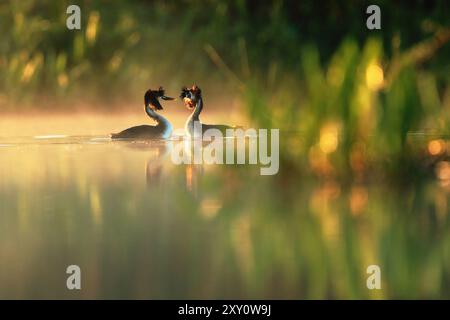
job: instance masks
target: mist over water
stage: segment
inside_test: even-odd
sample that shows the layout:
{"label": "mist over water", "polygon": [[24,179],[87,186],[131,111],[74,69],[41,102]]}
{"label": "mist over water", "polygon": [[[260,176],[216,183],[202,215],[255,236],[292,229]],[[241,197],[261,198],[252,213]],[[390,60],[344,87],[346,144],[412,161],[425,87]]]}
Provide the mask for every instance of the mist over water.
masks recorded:
{"label": "mist over water", "polygon": [[[331,177],[293,176],[284,161],[277,176],[260,176],[258,166],[242,165],[176,165],[169,159],[173,141],[111,141],[105,133],[117,125],[136,120],[112,116],[92,126],[43,131],[41,135],[0,137],[0,261],[4,262],[0,271],[0,298],[393,298],[443,297],[449,295],[448,287],[443,286],[449,258],[448,216],[449,166],[442,162],[435,175],[402,186],[389,185],[382,179],[366,182],[345,183]],[[384,291],[372,292],[365,288],[366,267],[372,264],[383,265]],[[73,264],[81,266],[83,278],[81,291],[68,291],[65,284],[67,266]],[[428,136],[417,133],[411,136],[413,143],[427,147]],[[32,122],[38,127],[49,121],[36,118]],[[72,136],[76,130],[98,134]],[[293,139],[302,140],[301,134],[288,133]],[[67,116],[66,124],[75,120]]]}

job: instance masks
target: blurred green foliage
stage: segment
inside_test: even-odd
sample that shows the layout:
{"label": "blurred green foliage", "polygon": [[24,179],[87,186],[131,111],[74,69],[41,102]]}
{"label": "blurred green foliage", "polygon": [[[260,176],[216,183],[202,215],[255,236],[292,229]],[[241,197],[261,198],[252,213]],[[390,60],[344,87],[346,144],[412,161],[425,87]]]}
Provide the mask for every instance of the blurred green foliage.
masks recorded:
{"label": "blurred green foliage", "polygon": [[[326,66],[345,39],[351,39],[361,47],[370,36],[377,36],[383,44],[382,49],[386,59],[429,36],[435,29],[448,26],[449,3],[445,1],[378,2],[382,8],[382,31],[368,31],[365,26],[367,2],[363,1],[351,1],[340,3],[333,1],[290,1],[274,0],[265,2],[237,0],[229,1],[200,1],[184,0],[162,1],[106,1],[98,0],[72,1],[28,0],[18,1],[9,0],[0,2],[0,75],[0,108],[12,110],[34,107],[66,109],[75,104],[101,102],[106,105],[121,101],[140,101],[142,91],[149,86],[162,84],[173,90],[178,90],[180,85],[196,82],[213,95],[233,90],[227,78],[215,65],[218,59],[244,81],[259,80],[275,73],[280,74],[290,71],[295,86],[301,88],[311,75],[304,75],[299,72],[304,64],[302,58],[305,45],[312,45],[316,48],[321,65]],[[448,83],[449,67],[446,59],[450,52],[448,46],[429,63],[441,89],[442,82]],[[66,8],[71,4],[78,4],[82,11],[82,28],[79,32],[66,29]],[[273,82],[266,90],[273,91]]]}

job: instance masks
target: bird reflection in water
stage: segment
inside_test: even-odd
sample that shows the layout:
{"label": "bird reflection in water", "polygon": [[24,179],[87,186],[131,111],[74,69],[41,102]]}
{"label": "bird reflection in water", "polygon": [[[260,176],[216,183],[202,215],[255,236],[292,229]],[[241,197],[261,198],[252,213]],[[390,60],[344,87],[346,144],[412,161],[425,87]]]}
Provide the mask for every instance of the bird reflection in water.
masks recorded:
{"label": "bird reflection in water", "polygon": [[146,166],[146,180],[147,188],[152,189],[160,186],[163,180],[163,172],[164,162],[169,161],[170,155],[170,151],[172,148],[172,141],[159,141],[156,145],[152,146],[152,152],[147,161]]}
{"label": "bird reflection in water", "polygon": [[201,178],[202,177],[204,173],[204,169],[203,165],[189,164],[185,166],[185,175],[186,189],[194,195],[194,197],[198,198],[199,196],[199,185]]}
{"label": "bird reflection in water", "polygon": [[172,149],[172,141],[166,140],[148,140],[146,141],[134,141],[131,143],[127,142],[123,142],[125,147],[133,150],[138,151],[144,152],[148,154],[145,167],[145,175],[146,183],[147,187],[152,189],[156,188],[160,186],[163,180],[163,174],[164,164],[170,161],[170,152]]}
{"label": "bird reflection in water", "polygon": [[201,141],[201,143],[192,139],[187,139],[179,142],[184,144],[184,152],[188,159],[192,162],[185,164],[185,181],[186,189],[194,195],[197,199],[199,195],[199,184],[203,175],[205,170],[203,164],[198,164],[194,163],[194,158],[202,157],[202,150],[208,145],[212,143],[208,141]]}
{"label": "bird reflection in water", "polygon": [[148,160],[146,166],[146,175],[145,173],[147,187],[150,189],[155,188],[155,187],[160,185],[162,180],[161,178],[162,174],[162,164],[158,162],[156,163],[151,160]]}

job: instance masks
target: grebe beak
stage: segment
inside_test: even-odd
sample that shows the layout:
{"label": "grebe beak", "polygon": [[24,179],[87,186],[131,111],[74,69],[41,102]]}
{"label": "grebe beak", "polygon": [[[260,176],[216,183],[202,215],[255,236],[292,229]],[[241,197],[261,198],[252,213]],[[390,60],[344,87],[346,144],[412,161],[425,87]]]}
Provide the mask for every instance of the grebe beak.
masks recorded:
{"label": "grebe beak", "polygon": [[164,94],[162,97],[161,95],[161,99],[166,100],[174,100],[174,98],[165,96]]}
{"label": "grebe beak", "polygon": [[153,95],[152,94],[150,95],[146,95],[145,100],[145,104],[147,107],[150,106],[154,108],[156,110],[161,110],[163,109],[157,98]]}

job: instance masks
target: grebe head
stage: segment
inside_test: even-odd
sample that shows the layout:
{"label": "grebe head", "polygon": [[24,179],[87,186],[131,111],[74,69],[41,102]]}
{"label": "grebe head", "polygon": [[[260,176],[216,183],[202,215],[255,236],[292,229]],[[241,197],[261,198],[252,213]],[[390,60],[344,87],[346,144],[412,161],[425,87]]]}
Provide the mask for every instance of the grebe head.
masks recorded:
{"label": "grebe head", "polygon": [[146,107],[150,106],[152,109],[157,110],[161,110],[163,109],[158,99],[160,98],[164,100],[174,100],[174,98],[169,97],[165,96],[165,90],[161,87],[160,86],[158,90],[153,90],[151,89],[147,90],[144,96],[144,100],[145,104]]}
{"label": "grebe head", "polygon": [[198,86],[194,85],[190,88],[183,87],[181,91],[180,97],[183,101],[188,109],[193,109],[201,98],[201,90]]}

